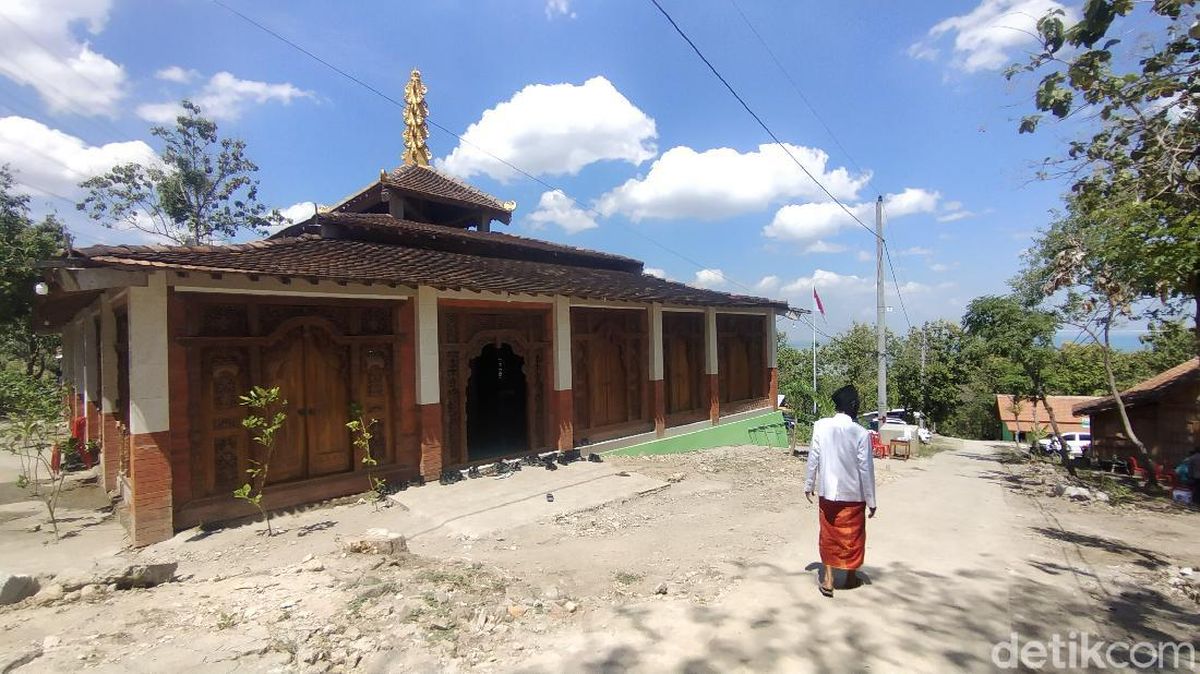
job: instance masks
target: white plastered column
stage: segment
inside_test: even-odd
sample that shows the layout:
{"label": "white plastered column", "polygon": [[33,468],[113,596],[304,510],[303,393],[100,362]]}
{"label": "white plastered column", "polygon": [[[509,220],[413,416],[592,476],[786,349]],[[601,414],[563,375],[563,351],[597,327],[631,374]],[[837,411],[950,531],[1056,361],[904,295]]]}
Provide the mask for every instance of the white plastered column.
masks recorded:
{"label": "white plastered column", "polygon": [[101,398],[100,381],[101,374],[98,367],[99,345],[99,335],[96,329],[94,317],[89,313],[83,317],[81,324],[83,333],[84,371],[84,386],[85,402],[96,405],[98,409]]}
{"label": "white plastered column", "polygon": [[436,289],[426,286],[419,286],[415,300],[415,327],[416,341],[415,348],[417,383],[417,403],[421,405],[434,404],[440,402],[440,382],[438,316],[438,301]]}
{"label": "white plastered column", "polygon": [[705,349],[705,374],[710,375],[718,374],[718,342],[716,312],[712,307],[705,309],[704,319],[705,319],[704,337]]}
{"label": "white plastered column", "polygon": [[553,301],[554,347],[554,391],[572,390],[571,325],[570,304],[568,298],[561,296],[556,296]]}
{"label": "white plastered column", "polygon": [[774,309],[770,309],[765,316],[766,325],[765,334],[766,343],[765,345],[766,363],[767,368],[777,368],[777,336],[776,315]]}
{"label": "white plastered column", "polygon": [[86,351],[87,347],[84,328],[86,319],[80,315],[72,325],[73,340],[72,367],[72,383],[77,397],[85,395],[86,385]]}
{"label": "white plastered column", "polygon": [[100,330],[98,344],[100,351],[100,383],[101,413],[112,414],[117,413],[116,405],[119,394],[117,360],[116,333],[116,321],[110,298],[106,296],[101,299],[100,310]]}
{"label": "white plastered column", "polygon": [[146,287],[129,287],[128,300],[130,427],[132,435],[169,430],[168,339],[167,288],[162,272],[151,275]]}
{"label": "white plastered column", "polygon": [[664,377],[664,347],[663,324],[663,308],[661,303],[653,303],[649,310],[649,381],[661,381]]}

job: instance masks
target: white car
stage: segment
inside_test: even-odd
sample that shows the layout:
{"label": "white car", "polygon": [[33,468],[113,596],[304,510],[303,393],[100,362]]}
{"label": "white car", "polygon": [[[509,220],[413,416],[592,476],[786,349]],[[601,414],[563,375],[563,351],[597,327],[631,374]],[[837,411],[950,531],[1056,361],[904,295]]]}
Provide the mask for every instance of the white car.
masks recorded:
{"label": "white car", "polygon": [[[1091,440],[1090,433],[1078,432],[1070,432],[1061,434],[1067,447],[1070,458],[1080,458],[1090,450]],[[1059,449],[1057,437],[1052,436],[1038,441],[1039,448],[1043,453],[1048,454],[1057,453]]]}

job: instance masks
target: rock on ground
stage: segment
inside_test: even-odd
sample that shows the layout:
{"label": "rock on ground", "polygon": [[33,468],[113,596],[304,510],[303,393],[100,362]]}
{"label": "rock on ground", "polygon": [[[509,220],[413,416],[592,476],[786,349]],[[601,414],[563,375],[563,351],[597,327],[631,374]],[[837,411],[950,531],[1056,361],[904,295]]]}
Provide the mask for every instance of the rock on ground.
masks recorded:
{"label": "rock on ground", "polygon": [[32,576],[19,574],[0,574],[0,605],[6,605],[16,603],[36,594],[40,588],[38,580]]}

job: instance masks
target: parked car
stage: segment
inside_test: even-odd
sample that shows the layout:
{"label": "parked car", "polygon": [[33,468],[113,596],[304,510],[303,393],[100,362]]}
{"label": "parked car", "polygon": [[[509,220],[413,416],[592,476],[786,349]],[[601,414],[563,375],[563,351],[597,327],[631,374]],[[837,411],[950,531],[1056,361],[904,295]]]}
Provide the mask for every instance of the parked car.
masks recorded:
{"label": "parked car", "polygon": [[[1068,453],[1071,458],[1079,458],[1090,452],[1091,438],[1090,433],[1076,432],[1062,433],[1063,440],[1067,445]],[[1052,436],[1038,441],[1039,450],[1045,454],[1054,454],[1060,451],[1057,437]]]}

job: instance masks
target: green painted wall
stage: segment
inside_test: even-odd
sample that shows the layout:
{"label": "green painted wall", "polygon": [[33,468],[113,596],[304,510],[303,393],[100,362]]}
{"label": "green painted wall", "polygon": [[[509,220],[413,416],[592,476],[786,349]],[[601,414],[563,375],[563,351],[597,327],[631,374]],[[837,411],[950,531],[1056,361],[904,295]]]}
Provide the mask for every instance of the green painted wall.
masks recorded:
{"label": "green painted wall", "polygon": [[615,455],[648,455],[687,452],[724,446],[754,444],[786,448],[788,444],[781,412],[773,411],[739,421],[716,426],[606,452]]}

